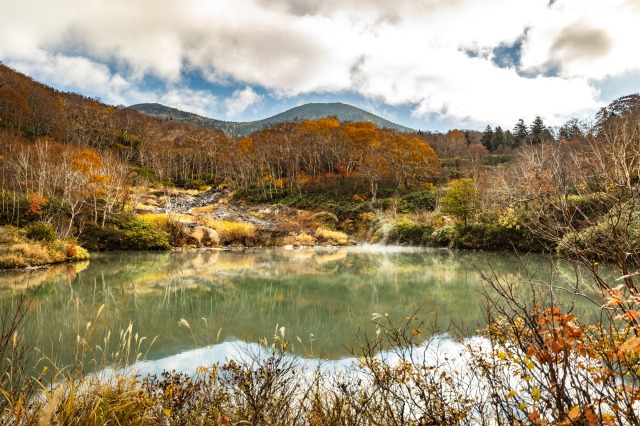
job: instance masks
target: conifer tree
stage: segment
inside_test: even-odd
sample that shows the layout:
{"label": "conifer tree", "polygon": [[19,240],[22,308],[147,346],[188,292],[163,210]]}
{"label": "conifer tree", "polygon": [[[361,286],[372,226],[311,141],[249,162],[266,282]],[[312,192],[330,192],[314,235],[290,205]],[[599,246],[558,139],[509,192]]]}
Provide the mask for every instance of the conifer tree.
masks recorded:
{"label": "conifer tree", "polygon": [[487,126],[483,134],[480,143],[491,152],[495,149],[494,142],[494,134],[492,129],[490,125],[487,125]]}

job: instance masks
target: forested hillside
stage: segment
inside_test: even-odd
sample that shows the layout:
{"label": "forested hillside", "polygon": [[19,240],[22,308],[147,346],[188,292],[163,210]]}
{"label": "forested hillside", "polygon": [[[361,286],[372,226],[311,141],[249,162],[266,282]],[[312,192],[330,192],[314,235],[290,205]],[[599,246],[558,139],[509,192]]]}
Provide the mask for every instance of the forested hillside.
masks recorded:
{"label": "forested hillside", "polygon": [[[639,220],[633,206],[640,166],[640,139],[639,96],[632,95],[619,99],[598,113],[591,126],[575,119],[558,129],[547,128],[539,117],[527,126],[522,119],[510,130],[487,127],[484,133],[454,129],[446,133],[405,133],[379,128],[368,122],[341,122],[335,118],[276,123],[246,137],[230,138],[217,129],[145,115],[131,108],[113,107],[79,95],[58,92],[2,65],[0,69],[0,142],[2,192],[0,222],[21,228],[37,222],[51,227],[59,238],[81,238],[88,230],[137,228],[153,230],[120,220],[132,216],[145,190],[168,194],[168,189],[231,191],[223,198],[234,202],[280,204],[325,215],[324,225],[368,241],[391,241],[410,244],[430,244],[466,248],[576,251],[579,245],[601,244],[603,257],[612,256],[604,241],[606,234],[622,224],[630,229],[628,245],[618,250],[636,253],[635,226]],[[166,202],[152,209],[169,214],[176,209]],[[139,247],[168,247],[167,240],[149,239],[156,242]],[[611,224],[612,214],[626,219]]]}

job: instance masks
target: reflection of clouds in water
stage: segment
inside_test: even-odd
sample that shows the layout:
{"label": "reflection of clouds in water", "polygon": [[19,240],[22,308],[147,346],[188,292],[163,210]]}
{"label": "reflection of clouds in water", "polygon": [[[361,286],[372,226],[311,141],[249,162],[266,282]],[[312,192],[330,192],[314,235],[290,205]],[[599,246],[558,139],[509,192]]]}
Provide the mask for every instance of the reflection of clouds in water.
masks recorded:
{"label": "reflection of clouds in water", "polygon": [[[131,367],[142,375],[153,374],[158,375],[164,371],[174,371],[194,375],[198,367],[206,367],[216,364],[222,365],[229,360],[233,360],[239,363],[245,362],[249,364],[257,358],[266,358],[271,353],[270,349],[256,343],[248,343],[240,341],[232,341],[212,345],[187,351],[157,360],[145,360],[137,363]],[[409,356],[407,349],[403,349],[405,356],[403,360],[430,366],[441,366],[451,372],[455,371],[461,374],[470,374],[469,365],[470,355],[468,346],[487,351],[490,347],[487,339],[477,336],[465,339],[460,342],[453,340],[446,333],[432,337],[419,345],[412,348]],[[291,358],[296,360],[301,368],[306,371],[312,371],[318,368],[324,372],[345,372],[353,369],[359,363],[359,359],[355,357],[348,357],[335,360],[326,360],[287,355]],[[382,352],[375,356],[392,366],[402,359],[398,352]]]}
{"label": "reflection of clouds in water", "polygon": [[[386,312],[396,319],[415,312],[422,305],[426,323],[431,323],[436,314],[443,331],[452,321],[470,335],[486,323],[479,302],[482,284],[472,266],[490,264],[502,275],[515,277],[521,269],[512,257],[501,254],[455,252],[424,248],[375,246],[370,245],[339,248],[254,249],[241,252],[223,251],[197,251],[162,253],[118,253],[96,254],[88,268],[72,279],[65,269],[56,272],[51,268],[45,291],[38,292],[37,305],[25,324],[27,337],[41,346],[55,348],[62,360],[72,360],[73,345],[62,345],[58,339],[52,342],[51,329],[56,329],[66,342],[75,342],[78,324],[82,326],[105,304],[102,319],[108,320],[101,329],[117,330],[127,327],[131,320],[141,336],[161,336],[149,353],[151,358],[161,358],[184,350],[227,339],[254,342],[260,337],[270,335],[274,324],[288,324],[291,336],[315,334],[312,351],[332,360],[349,354],[347,348],[353,347],[356,333],[372,331],[371,312]],[[182,317],[190,321],[198,343],[187,333],[176,333],[176,324]],[[549,271],[544,257],[532,256],[526,258],[535,270]],[[0,289],[10,295],[12,281],[2,288],[0,273]],[[195,326],[204,317],[211,327]],[[212,358],[203,356],[202,361],[209,362]],[[292,349],[297,342],[291,338]]]}

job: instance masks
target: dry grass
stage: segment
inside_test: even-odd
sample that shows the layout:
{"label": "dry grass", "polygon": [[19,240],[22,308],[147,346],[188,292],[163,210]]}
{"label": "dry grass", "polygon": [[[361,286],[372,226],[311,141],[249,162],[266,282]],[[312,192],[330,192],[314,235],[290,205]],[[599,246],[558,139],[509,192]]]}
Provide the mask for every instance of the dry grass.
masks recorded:
{"label": "dry grass", "polygon": [[316,238],[304,232],[296,236],[297,241],[303,246],[314,246],[316,243]]}
{"label": "dry grass", "polygon": [[166,229],[169,219],[167,214],[149,213],[141,214],[136,215],[138,219],[148,223],[151,223],[161,228]]}
{"label": "dry grass", "polygon": [[318,240],[322,241],[326,243],[338,245],[344,245],[348,244],[348,237],[344,232],[334,231],[321,227],[316,230],[315,236],[319,239]]}
{"label": "dry grass", "polygon": [[213,228],[214,224],[218,223],[218,221],[216,221],[210,217],[208,216],[196,216],[195,219],[195,223],[204,226],[211,228]]}
{"label": "dry grass", "polygon": [[212,229],[216,231],[219,239],[219,243],[225,245],[231,244],[235,242],[240,243],[244,243],[248,240],[256,239],[257,233],[257,228],[252,224],[248,223],[225,221],[217,221],[207,216],[198,216],[194,218],[195,223]]}
{"label": "dry grass", "polygon": [[215,211],[217,207],[214,203],[214,205],[211,205],[193,208],[191,211],[194,215],[195,214],[209,213]]}
{"label": "dry grass", "polygon": [[155,210],[156,207],[155,206],[139,203],[138,203],[135,208],[134,210],[137,211],[141,211],[150,212],[154,210]]}
{"label": "dry grass", "polygon": [[225,245],[236,243],[244,243],[248,240],[254,239],[258,233],[254,224],[224,221],[217,222],[215,221],[210,225],[218,234],[221,243]]}
{"label": "dry grass", "polygon": [[71,242],[58,240],[53,242],[36,241],[28,239],[20,234],[18,230],[10,230],[6,228],[0,228],[0,268],[19,268],[39,266],[70,261],[77,261],[89,259],[89,253],[83,248]]}

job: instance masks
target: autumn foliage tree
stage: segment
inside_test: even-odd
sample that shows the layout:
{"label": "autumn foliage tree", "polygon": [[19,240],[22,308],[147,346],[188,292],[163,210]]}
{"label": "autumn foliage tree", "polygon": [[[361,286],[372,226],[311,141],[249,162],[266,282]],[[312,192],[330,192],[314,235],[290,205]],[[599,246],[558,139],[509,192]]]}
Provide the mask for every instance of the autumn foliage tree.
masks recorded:
{"label": "autumn foliage tree", "polygon": [[440,208],[443,213],[452,215],[460,219],[466,228],[469,219],[477,212],[480,207],[480,199],[475,184],[472,179],[465,178],[453,180],[449,183],[449,188],[445,196],[440,199]]}

